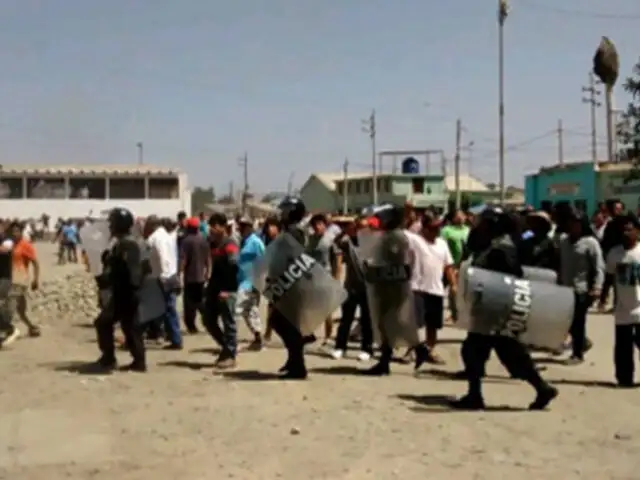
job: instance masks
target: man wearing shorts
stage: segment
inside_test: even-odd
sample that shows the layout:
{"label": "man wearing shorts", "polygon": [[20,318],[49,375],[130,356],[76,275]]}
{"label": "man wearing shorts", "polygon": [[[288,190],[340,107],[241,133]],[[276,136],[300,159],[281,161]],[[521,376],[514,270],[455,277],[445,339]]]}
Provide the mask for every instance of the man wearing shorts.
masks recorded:
{"label": "man wearing shorts", "polygon": [[432,212],[425,212],[422,221],[422,230],[420,235],[406,230],[405,233],[409,239],[414,259],[411,283],[414,296],[417,322],[420,327],[426,327],[426,343],[430,353],[427,361],[431,363],[442,364],[442,359],[434,352],[437,341],[437,333],[443,326],[445,287],[443,281],[443,275],[447,278],[451,289],[455,295],[457,285],[453,267],[454,263],[447,242],[440,237],[440,221]]}
{"label": "man wearing shorts", "polygon": [[[11,295],[15,310],[15,313],[27,327],[30,336],[35,337],[40,336],[40,328],[29,319],[27,313],[27,293],[29,289],[36,290],[39,286],[39,276],[40,270],[35,249],[32,243],[22,236],[22,226],[17,221],[11,224],[9,232],[14,244],[12,251],[12,280]],[[33,279],[30,280],[29,267],[33,265]]]}

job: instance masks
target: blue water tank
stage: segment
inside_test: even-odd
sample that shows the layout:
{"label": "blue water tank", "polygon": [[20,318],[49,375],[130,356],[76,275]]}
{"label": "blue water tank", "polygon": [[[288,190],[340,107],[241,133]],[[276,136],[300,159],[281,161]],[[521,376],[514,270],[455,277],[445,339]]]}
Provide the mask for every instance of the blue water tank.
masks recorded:
{"label": "blue water tank", "polygon": [[420,173],[420,166],[418,161],[413,157],[408,157],[402,161],[401,170],[403,174],[411,174],[415,175]]}

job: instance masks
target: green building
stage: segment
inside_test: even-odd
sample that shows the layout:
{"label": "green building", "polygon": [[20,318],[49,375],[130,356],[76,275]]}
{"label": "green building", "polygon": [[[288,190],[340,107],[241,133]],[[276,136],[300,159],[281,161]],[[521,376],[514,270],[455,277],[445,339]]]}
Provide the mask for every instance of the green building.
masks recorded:
{"label": "green building", "polygon": [[[300,195],[310,211],[319,211],[340,212],[344,210],[346,196],[347,211],[351,213],[358,212],[372,204],[372,195],[373,179],[370,173],[350,173],[346,179],[342,173],[318,173],[310,176],[300,190]],[[447,208],[448,201],[455,190],[455,180],[453,176],[413,174],[398,174],[384,173],[377,176],[378,204],[387,202],[400,205],[409,202],[418,208],[424,208],[432,205],[443,209]],[[471,176],[460,175],[460,187],[463,198],[473,203],[481,203],[497,201],[500,193]]]}

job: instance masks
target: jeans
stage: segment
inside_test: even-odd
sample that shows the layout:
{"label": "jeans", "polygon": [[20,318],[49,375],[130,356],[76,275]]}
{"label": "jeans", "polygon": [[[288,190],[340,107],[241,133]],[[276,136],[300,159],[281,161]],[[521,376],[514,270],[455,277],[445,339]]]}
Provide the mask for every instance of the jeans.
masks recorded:
{"label": "jeans", "polygon": [[177,301],[175,293],[168,293],[166,297],[167,306],[164,324],[165,328],[165,332],[169,341],[173,345],[182,345],[182,338],[180,328],[179,316],[177,310]]}
{"label": "jeans", "polygon": [[208,332],[212,337],[222,348],[221,357],[228,358],[235,358],[237,353],[237,327],[235,319],[236,293],[227,293],[227,298],[221,298],[214,294],[210,294],[206,300],[204,311],[203,322]]}
{"label": "jeans", "polygon": [[241,289],[237,291],[236,306],[236,317],[241,317],[245,322],[249,329],[254,335],[262,333],[262,323],[259,311],[259,307],[260,294],[254,290],[245,290]]}
{"label": "jeans", "polygon": [[584,349],[586,341],[586,324],[588,309],[590,308],[593,298],[587,293],[575,293],[574,296],[575,300],[573,318],[569,333],[570,333],[572,341],[572,356],[576,358],[583,359],[584,355]]}
{"label": "jeans", "polygon": [[346,351],[350,331],[354,320],[357,307],[360,307],[360,313],[359,322],[361,333],[361,351],[371,354],[373,353],[373,338],[372,327],[368,304],[365,292],[350,292],[342,307],[342,314],[337,333],[335,345],[336,349]]}

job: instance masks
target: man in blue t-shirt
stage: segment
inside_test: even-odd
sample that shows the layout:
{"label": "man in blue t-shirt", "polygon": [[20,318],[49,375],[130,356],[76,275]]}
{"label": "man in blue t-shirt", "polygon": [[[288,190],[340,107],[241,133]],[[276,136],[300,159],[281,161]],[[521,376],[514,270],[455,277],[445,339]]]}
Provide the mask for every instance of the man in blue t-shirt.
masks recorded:
{"label": "man in blue t-shirt", "polygon": [[79,238],[78,237],[78,230],[75,224],[69,220],[63,226],[61,230],[59,261],[62,262],[66,251],[67,257],[67,261],[77,263],[77,247]]}

